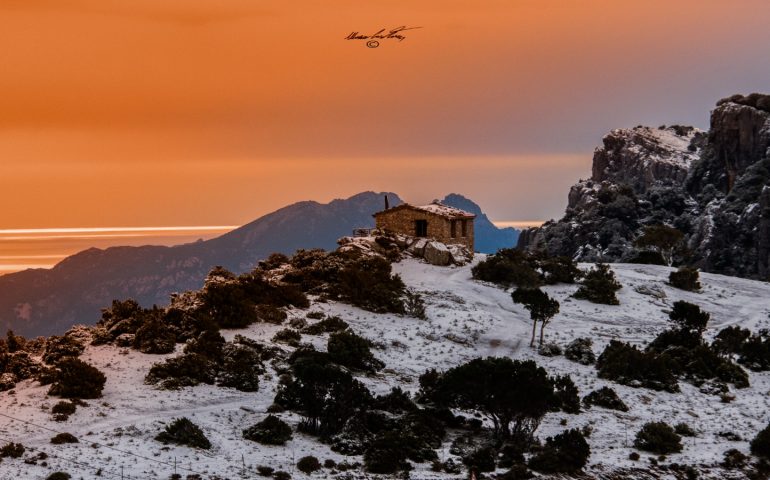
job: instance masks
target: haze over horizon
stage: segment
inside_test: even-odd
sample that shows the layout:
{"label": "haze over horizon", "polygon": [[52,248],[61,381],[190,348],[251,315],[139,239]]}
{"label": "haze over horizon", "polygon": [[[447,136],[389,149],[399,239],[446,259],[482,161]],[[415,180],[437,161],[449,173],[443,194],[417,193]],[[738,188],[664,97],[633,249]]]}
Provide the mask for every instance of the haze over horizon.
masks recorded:
{"label": "haze over horizon", "polygon": [[[736,9],[727,0],[629,3],[605,0],[578,2],[559,0],[409,2],[405,0],[376,4],[343,0],[302,2],[302,8],[273,0],[257,3],[247,0],[136,0],[129,4],[116,0],[14,0],[0,4],[0,61],[6,67],[0,85],[0,175],[0,229],[74,227],[240,225],[293,202],[309,199],[325,202],[367,190],[396,191],[408,202],[422,203],[455,191],[478,202],[491,217],[499,222],[536,221],[562,216],[569,186],[590,174],[591,152],[610,129],[638,125],[689,124],[707,129],[709,110],[721,96],[763,90],[770,82],[767,55],[770,33],[764,24],[770,3],[748,0]],[[351,31],[367,32],[402,26],[422,28],[404,32],[405,40],[383,40],[378,48],[367,48],[363,42],[344,40]]]}

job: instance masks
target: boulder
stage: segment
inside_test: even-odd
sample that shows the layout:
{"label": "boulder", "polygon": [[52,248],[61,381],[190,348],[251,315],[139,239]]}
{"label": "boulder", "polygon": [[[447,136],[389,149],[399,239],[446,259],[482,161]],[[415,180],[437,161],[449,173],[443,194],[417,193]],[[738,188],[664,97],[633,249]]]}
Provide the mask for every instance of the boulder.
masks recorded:
{"label": "boulder", "polygon": [[452,254],[445,244],[434,241],[429,241],[425,247],[423,257],[429,264],[440,266],[449,266],[452,262]]}

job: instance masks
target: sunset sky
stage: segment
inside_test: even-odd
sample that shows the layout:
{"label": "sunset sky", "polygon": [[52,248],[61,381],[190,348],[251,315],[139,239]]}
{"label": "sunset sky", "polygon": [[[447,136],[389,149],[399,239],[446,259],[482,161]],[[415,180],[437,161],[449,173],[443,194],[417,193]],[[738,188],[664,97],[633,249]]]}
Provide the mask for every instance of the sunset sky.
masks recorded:
{"label": "sunset sky", "polygon": [[[307,199],[327,201],[366,190],[390,190],[415,203],[458,191],[480,203],[495,220],[538,220],[561,215],[569,185],[590,174],[591,152],[608,130],[616,127],[681,123],[707,127],[709,110],[719,98],[735,93],[770,90],[770,4],[765,0],[607,1],[581,0],[429,1],[117,0],[3,0],[0,4],[0,229],[83,227],[239,225],[291,202]],[[382,40],[379,48],[367,48],[364,41],[344,39],[352,31],[367,33],[403,25],[422,28],[404,32],[406,40]]]}

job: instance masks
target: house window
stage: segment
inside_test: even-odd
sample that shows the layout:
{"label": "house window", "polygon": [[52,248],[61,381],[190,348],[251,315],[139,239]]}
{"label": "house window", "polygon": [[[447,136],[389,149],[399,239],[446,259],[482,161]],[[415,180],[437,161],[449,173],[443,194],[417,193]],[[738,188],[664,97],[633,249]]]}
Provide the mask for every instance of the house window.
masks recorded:
{"label": "house window", "polygon": [[415,236],[418,237],[426,237],[427,235],[427,220],[416,220],[415,223]]}
{"label": "house window", "polygon": [[467,237],[467,220],[462,220],[461,225],[462,237]]}
{"label": "house window", "polygon": [[456,238],[457,234],[457,224],[456,220],[451,220],[451,238]]}

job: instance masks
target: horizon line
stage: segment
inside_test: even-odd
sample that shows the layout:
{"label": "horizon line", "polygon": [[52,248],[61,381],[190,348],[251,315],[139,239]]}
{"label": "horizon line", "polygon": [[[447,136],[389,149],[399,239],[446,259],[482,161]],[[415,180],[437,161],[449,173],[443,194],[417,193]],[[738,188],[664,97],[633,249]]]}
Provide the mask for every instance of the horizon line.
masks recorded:
{"label": "horizon line", "polygon": [[80,234],[84,233],[143,232],[173,232],[196,231],[216,231],[233,230],[241,226],[224,225],[226,226],[177,226],[155,227],[71,227],[12,229],[0,229],[0,235],[31,234]]}

